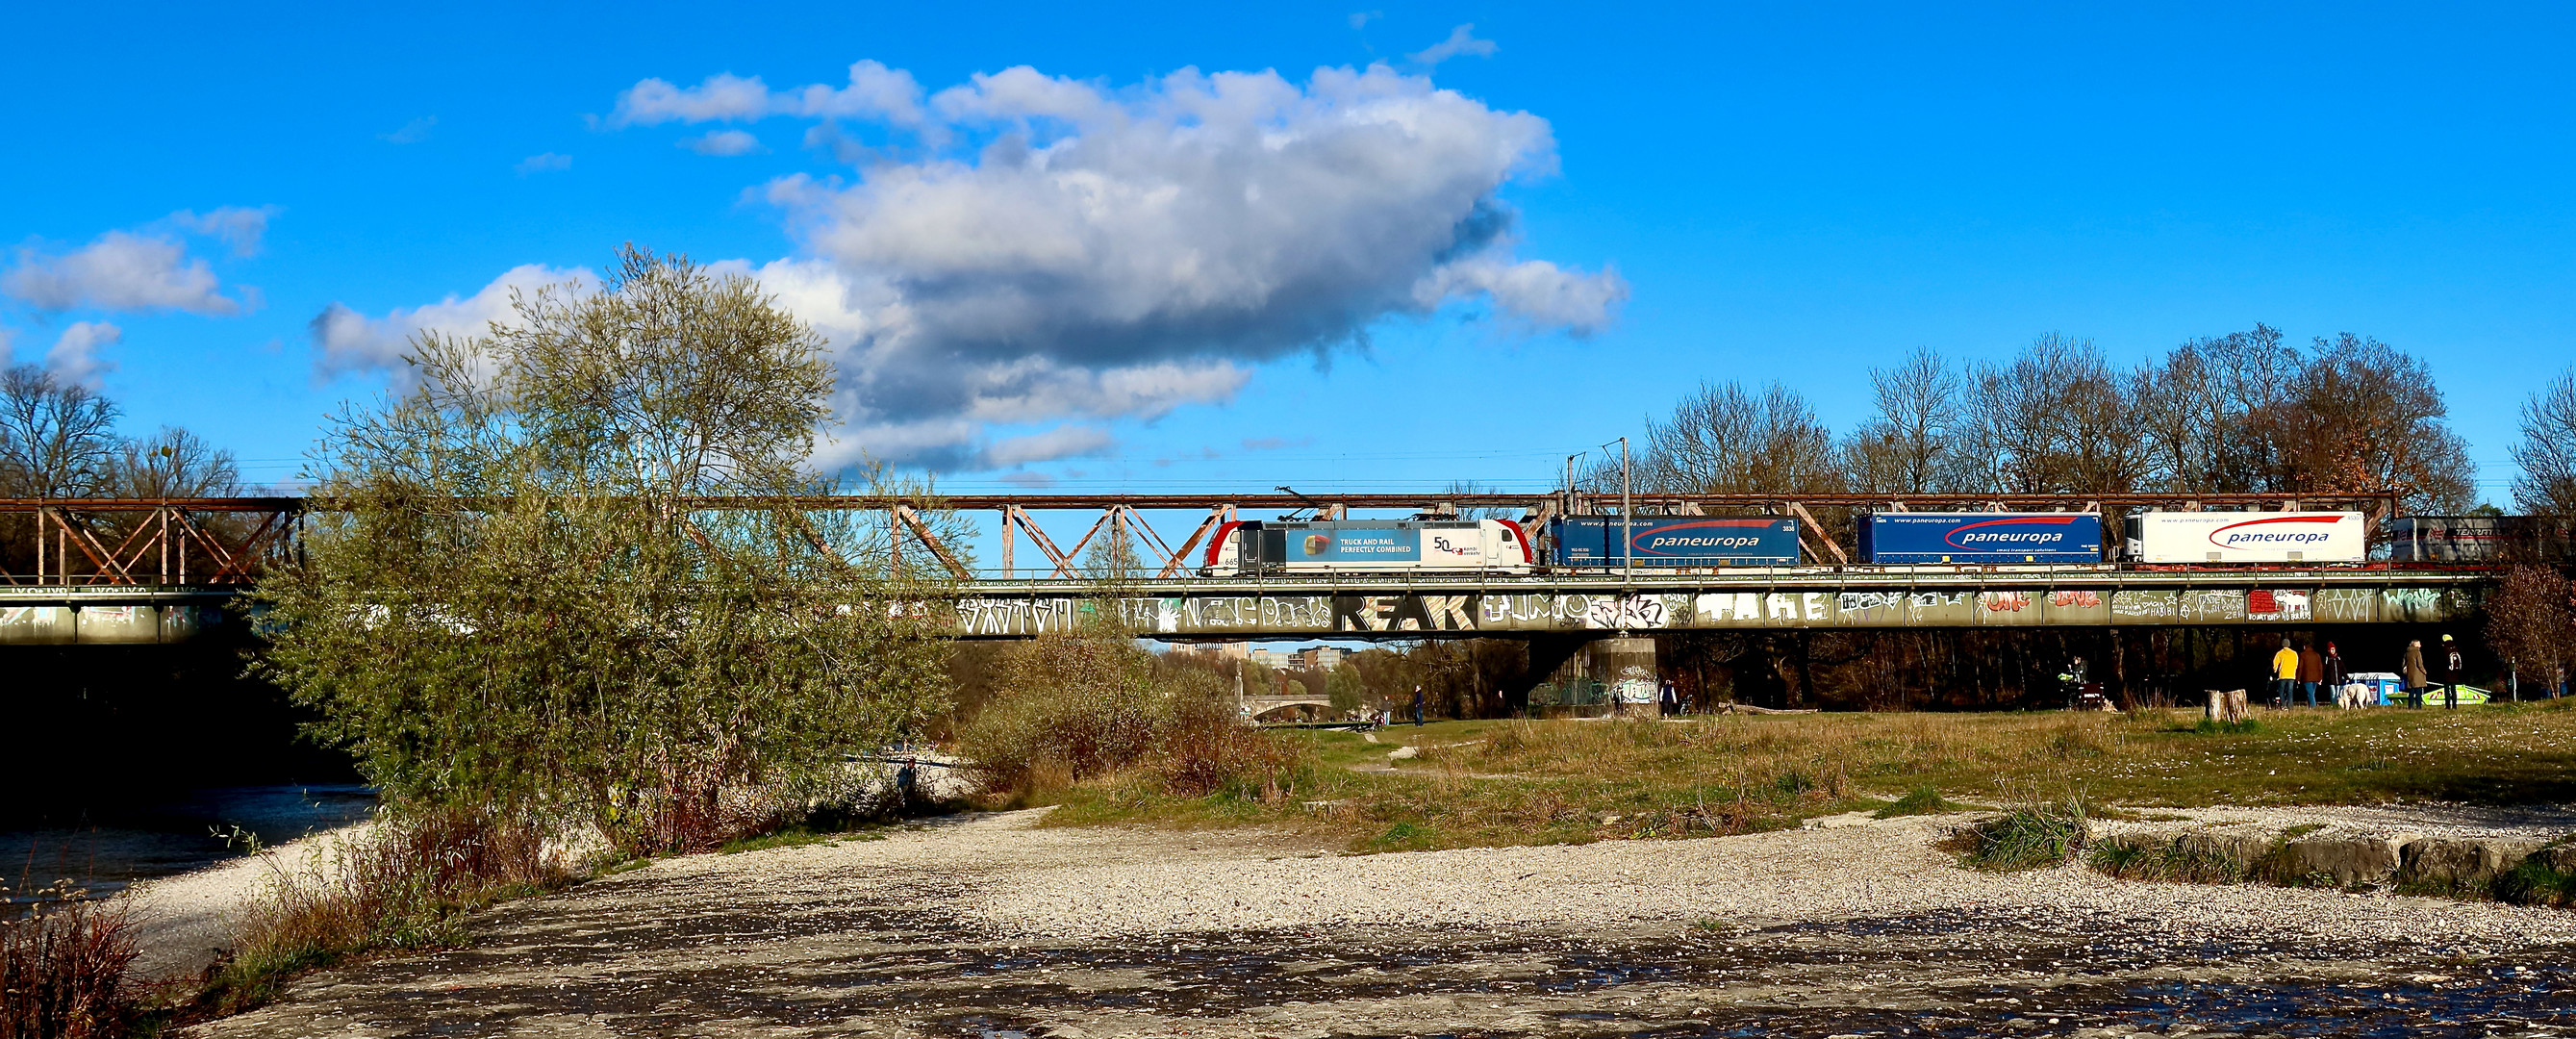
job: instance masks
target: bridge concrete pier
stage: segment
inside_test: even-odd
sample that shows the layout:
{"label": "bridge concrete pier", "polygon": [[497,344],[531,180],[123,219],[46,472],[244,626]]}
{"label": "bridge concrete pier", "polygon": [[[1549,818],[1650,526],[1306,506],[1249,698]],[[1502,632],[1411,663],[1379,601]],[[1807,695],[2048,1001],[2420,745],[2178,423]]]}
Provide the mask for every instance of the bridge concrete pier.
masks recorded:
{"label": "bridge concrete pier", "polygon": [[1596,639],[1586,649],[1588,671],[1609,689],[1611,714],[1618,717],[1652,718],[1660,716],[1661,675],[1657,663],[1656,642],[1653,638],[1621,636]]}

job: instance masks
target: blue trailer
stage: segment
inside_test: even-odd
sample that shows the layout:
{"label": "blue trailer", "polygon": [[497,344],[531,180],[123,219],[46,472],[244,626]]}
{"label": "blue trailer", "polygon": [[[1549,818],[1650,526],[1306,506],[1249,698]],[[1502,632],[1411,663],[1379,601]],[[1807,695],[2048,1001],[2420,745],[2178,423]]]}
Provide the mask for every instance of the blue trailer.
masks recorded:
{"label": "blue trailer", "polygon": [[[1631,550],[1635,567],[1690,568],[1756,565],[1796,565],[1799,561],[1798,521],[1790,518],[1758,517],[1639,517],[1624,522],[1616,517],[1571,517],[1552,520],[1553,566],[1580,568],[1619,568],[1629,564]],[[1621,540],[1623,528],[1633,549],[1623,548]]]}
{"label": "blue trailer", "polygon": [[1870,515],[1859,529],[1859,548],[1864,561],[1883,564],[2099,563],[2103,560],[2100,516],[2088,513],[1878,513]]}

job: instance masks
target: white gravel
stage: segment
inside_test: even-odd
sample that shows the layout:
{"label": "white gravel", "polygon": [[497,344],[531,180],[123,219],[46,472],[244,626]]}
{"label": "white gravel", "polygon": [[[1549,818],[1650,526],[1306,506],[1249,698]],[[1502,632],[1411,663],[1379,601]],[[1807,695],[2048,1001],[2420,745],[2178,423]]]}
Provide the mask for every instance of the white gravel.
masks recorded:
{"label": "white gravel", "polygon": [[1528,925],[1586,927],[1713,920],[1730,923],[1832,920],[1949,909],[2031,920],[2108,913],[2181,937],[2452,941],[2495,946],[2576,939],[2576,913],[2482,903],[2242,885],[2206,886],[2113,880],[2076,865],[2024,873],[1990,874],[1960,868],[1932,844],[1965,816],[1905,818],[1745,836],[1350,856],[1326,853],[1274,836],[1038,827],[1035,811],[982,817],[891,841],[797,850],[799,855],[921,858],[923,868],[980,879],[963,887],[961,908],[995,926],[1051,936],[1101,939],[1160,934],[1357,925],[1499,928]]}
{"label": "white gravel", "polygon": [[371,823],[362,822],[308,836],[249,856],[180,875],[142,882],[126,889],[117,899],[133,922],[141,954],[136,968],[147,979],[162,980],[199,975],[231,944],[244,911],[269,878],[364,832]]}

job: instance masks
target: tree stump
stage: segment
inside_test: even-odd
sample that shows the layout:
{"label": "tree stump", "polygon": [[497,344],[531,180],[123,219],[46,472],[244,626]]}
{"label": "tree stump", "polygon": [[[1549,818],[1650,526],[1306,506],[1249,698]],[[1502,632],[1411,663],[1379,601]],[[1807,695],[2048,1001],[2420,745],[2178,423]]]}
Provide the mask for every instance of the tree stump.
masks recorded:
{"label": "tree stump", "polygon": [[2247,694],[2243,689],[2224,691],[2208,690],[2205,712],[2209,721],[2221,724],[2233,724],[2245,722],[2250,716],[2247,704]]}

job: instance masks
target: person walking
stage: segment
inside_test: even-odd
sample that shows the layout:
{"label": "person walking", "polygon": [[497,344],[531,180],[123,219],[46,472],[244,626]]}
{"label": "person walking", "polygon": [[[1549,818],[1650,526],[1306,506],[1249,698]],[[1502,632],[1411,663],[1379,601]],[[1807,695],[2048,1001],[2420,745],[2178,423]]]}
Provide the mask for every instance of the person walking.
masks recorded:
{"label": "person walking", "polygon": [[1412,720],[1415,727],[1422,727],[1424,723],[1424,717],[1425,695],[1422,687],[1417,684],[1413,691],[1411,706]]}
{"label": "person walking", "polygon": [[2462,654],[2451,635],[2445,634],[2442,639],[2444,652],[2443,663],[2443,682],[2447,709],[2456,709],[2458,698],[2458,684],[2464,665]]}
{"label": "person walking", "polygon": [[2319,687],[2325,680],[2324,659],[2312,642],[2299,651],[2299,680],[2305,696],[2306,705],[2312,708],[2317,707]]}
{"label": "person walking", "polygon": [[2347,705],[2342,691],[2348,680],[2345,668],[2334,643],[2328,641],[2324,657],[2324,681],[2328,689],[2332,691],[2339,706]]}
{"label": "person walking", "polygon": [[2291,705],[2299,672],[2299,656],[2288,637],[2283,637],[2281,647],[2272,660],[2272,673],[2274,680],[2273,706],[2278,710]]}
{"label": "person walking", "polygon": [[2420,708],[2424,703],[2424,695],[2430,688],[2423,659],[2420,640],[2410,640],[2404,655],[2401,672],[2407,696],[2411,699],[2413,706]]}

